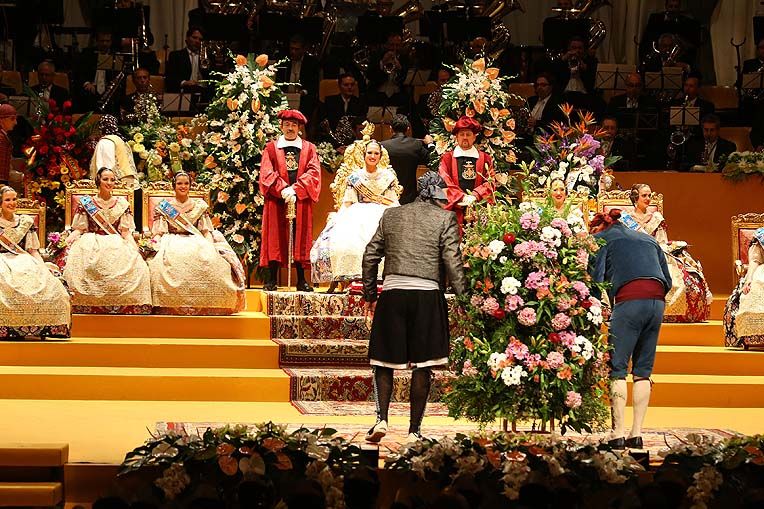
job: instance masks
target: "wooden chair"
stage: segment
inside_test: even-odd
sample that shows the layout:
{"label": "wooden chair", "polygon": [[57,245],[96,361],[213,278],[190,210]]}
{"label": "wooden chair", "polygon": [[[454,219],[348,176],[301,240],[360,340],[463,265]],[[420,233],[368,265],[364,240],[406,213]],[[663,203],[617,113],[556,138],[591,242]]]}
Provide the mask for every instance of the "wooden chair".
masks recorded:
{"label": "wooden chair", "polygon": [[752,151],[753,147],[750,140],[750,135],[751,127],[721,127],[718,135],[722,138],[727,139],[735,143],[738,151],[740,152],[747,151]]}
{"label": "wooden chair", "polygon": [[[54,75],[53,83],[66,89],[66,90],[70,90],[70,86],[68,74],[63,72],[56,72]],[[39,83],[37,71],[33,71],[29,73],[29,86],[31,87]]]}
{"label": "wooden chair", "polygon": [[17,204],[16,213],[31,216],[34,218],[34,224],[37,229],[40,245],[45,248],[46,242],[46,204],[37,200],[33,200],[28,198],[19,198]]}
{"label": "wooden chair", "polygon": [[[162,199],[171,198],[175,196],[172,182],[168,181],[158,181],[149,183],[147,187],[143,189],[142,226],[143,231],[151,231],[155,215],[154,211]],[[207,187],[198,183],[192,182],[189,192],[189,199],[196,200],[202,200],[206,202],[209,207],[210,203],[210,192]]]}
{"label": "wooden chair", "polygon": [[[588,224],[589,220],[589,213],[590,209],[588,193],[584,192],[575,191],[573,192],[569,192],[566,201],[568,202],[574,207],[580,208],[583,214],[584,221]],[[548,189],[534,189],[526,196],[522,199],[537,203],[546,203],[548,195]]]}
{"label": "wooden chair", "polygon": [[535,95],[534,83],[510,83],[508,89],[509,93],[518,95],[526,99],[530,97]]}
{"label": "wooden chair", "polygon": [[0,82],[5,85],[14,89],[16,94],[22,94],[23,90],[23,82],[22,77],[20,72],[16,71],[3,71],[0,74]]}
{"label": "wooden chair", "polygon": [[699,88],[699,96],[702,98],[712,102],[717,110],[737,110],[739,97],[736,88],[732,86],[707,86]]}
{"label": "wooden chair", "polygon": [[[150,78],[151,87],[154,94],[164,94],[165,80],[164,76],[152,75]],[[126,85],[125,94],[128,95],[134,93],[136,89],[133,79],[132,74],[126,81]]]}
{"label": "wooden chair", "polygon": [[733,216],[731,219],[731,227],[733,268],[735,272],[736,278],[744,277],[747,271],[748,259],[748,251],[750,247],[754,232],[759,228],[764,227],[764,213],[746,213]]}
{"label": "wooden chair", "polygon": [[[600,193],[597,198],[597,212],[606,213],[613,209],[620,209],[628,213],[633,213],[634,207],[629,197],[630,191],[608,191]],[[651,202],[647,212],[659,211],[662,215],[664,211],[664,203],[663,194],[654,192],[651,195]]]}
{"label": "wooden chair", "polygon": [[437,90],[438,86],[437,82],[432,81],[428,81],[425,85],[420,85],[414,86],[413,95],[414,103],[418,103],[421,96],[425,94],[429,94]]}
{"label": "wooden chair", "polygon": [[[75,181],[66,183],[65,204],[65,227],[71,227],[72,218],[78,202],[78,197],[83,196],[95,196],[99,193],[94,181],[89,179],[82,179]],[[132,189],[128,189],[124,183],[118,183],[115,187],[112,192],[114,196],[122,196],[126,197],[130,205],[131,210],[134,210],[134,194]]]}

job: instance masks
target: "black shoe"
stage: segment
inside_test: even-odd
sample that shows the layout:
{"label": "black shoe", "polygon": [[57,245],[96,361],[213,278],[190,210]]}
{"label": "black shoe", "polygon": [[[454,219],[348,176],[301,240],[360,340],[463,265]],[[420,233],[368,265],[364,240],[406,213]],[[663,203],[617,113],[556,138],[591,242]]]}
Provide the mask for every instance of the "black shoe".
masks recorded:
{"label": "black shoe", "polygon": [[643,449],[643,441],[641,436],[636,436],[638,437],[631,437],[625,440],[625,445],[627,448],[634,449]]}
{"label": "black shoe", "polygon": [[624,437],[608,440],[607,444],[611,449],[618,450],[624,450],[626,447],[626,441]]}
{"label": "black shoe", "polygon": [[274,283],[268,282],[263,284],[263,291],[276,291],[278,288],[276,284]]}
{"label": "black shoe", "polygon": [[313,292],[313,287],[306,281],[298,281],[296,285],[296,289],[297,291],[308,292]]}

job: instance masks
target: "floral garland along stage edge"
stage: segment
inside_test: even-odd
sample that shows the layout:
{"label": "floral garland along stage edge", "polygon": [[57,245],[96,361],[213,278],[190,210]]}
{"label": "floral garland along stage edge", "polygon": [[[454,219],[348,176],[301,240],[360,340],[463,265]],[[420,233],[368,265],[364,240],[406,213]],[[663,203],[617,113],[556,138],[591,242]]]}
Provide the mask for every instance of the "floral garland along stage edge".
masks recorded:
{"label": "floral garland along stage edge", "polygon": [[278,112],[287,108],[286,98],[275,79],[278,63],[268,65],[268,55],[260,55],[252,59],[237,54],[234,70],[226,75],[221,75],[222,79],[202,121],[207,125],[202,141],[203,151],[206,155],[198,177],[199,182],[208,185],[211,190],[213,221],[216,227],[220,229],[234,250],[250,268],[259,265],[262,215],[264,200],[259,191],[258,180],[260,159],[266,143],[279,133]]}
{"label": "floral garland along stage edge", "polygon": [[588,234],[580,209],[574,207],[566,218],[557,217],[549,204],[524,202],[515,207],[502,193],[507,187],[499,186],[493,205],[479,204],[473,210],[473,221],[465,226],[463,244],[468,290],[459,300],[462,311],[458,319],[461,336],[452,339],[451,368],[457,374],[444,397],[453,418],[463,417],[484,424],[503,418],[513,422],[539,419],[546,422],[559,422],[563,433],[569,428],[579,431],[603,428],[608,415],[607,396],[609,392],[608,348],[601,327],[603,319],[601,302],[590,294],[594,285],[587,271],[589,258],[600,248],[598,242]]}
{"label": "floral garland along stage edge", "polygon": [[579,118],[578,123],[572,120],[573,107],[567,103],[559,106],[565,118],[564,122],[553,122],[549,133],[536,136],[534,146],[529,148],[534,160],[529,168],[530,184],[532,188],[546,188],[553,180],[560,179],[564,181],[568,192],[585,192],[594,199],[600,191],[601,182],[608,188],[612,180],[612,173],[609,169],[621,156],[606,157],[596,154],[601,144],[599,140],[605,132],[597,126],[593,114],[578,112]]}
{"label": "floral garland along stage edge", "polygon": [[753,152],[749,151],[739,152],[730,153],[723,162],[720,162],[723,177],[732,181],[741,181],[749,176],[756,175],[764,178],[764,152]]}
{"label": "floral garland along stage edge", "polygon": [[435,141],[436,147],[434,154],[438,157],[431,161],[433,168],[436,172],[439,156],[455,147],[455,138],[452,133],[456,121],[463,115],[471,117],[478,121],[483,129],[477,143],[478,148],[490,155],[498,172],[507,172],[518,159],[514,150],[515,131],[516,124],[510,109],[509,101],[522,101],[521,97],[505,92],[505,77],[499,77],[499,68],[487,67],[483,58],[473,61],[467,60],[462,68],[454,68],[456,75],[442,87],[442,98],[439,108],[439,115],[430,124],[430,132]]}

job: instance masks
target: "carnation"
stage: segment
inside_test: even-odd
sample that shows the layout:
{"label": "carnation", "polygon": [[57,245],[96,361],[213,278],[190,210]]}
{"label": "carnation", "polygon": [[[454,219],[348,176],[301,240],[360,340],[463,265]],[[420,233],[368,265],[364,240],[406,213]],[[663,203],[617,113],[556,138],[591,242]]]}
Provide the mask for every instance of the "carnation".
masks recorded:
{"label": "carnation", "polygon": [[507,361],[507,355],[504,353],[493,352],[490,356],[487,362],[488,367],[492,370],[497,371],[505,365]]}
{"label": "carnation", "polygon": [[505,299],[505,309],[508,311],[514,311],[524,305],[523,299],[518,295],[508,295]]}
{"label": "carnation", "polygon": [[493,240],[488,244],[488,248],[491,254],[490,256],[491,260],[496,260],[497,256],[505,249],[506,245],[503,241],[499,240]]}
{"label": "carnation", "polygon": [[501,377],[504,382],[507,386],[511,386],[518,385],[521,383],[523,377],[527,377],[527,373],[520,365],[514,365],[516,366],[506,367],[502,370]]}
{"label": "carnation", "polygon": [[559,247],[561,244],[561,232],[556,228],[549,226],[543,227],[540,235],[540,239],[544,242],[553,247]]}
{"label": "carnation", "polygon": [[482,306],[484,298],[482,296],[478,295],[473,295],[470,299],[470,303],[472,306],[477,308]]}
{"label": "carnation", "polygon": [[563,313],[557,313],[552,319],[551,324],[554,329],[559,331],[565,329],[570,326],[571,320],[569,316]]}
{"label": "carnation", "polygon": [[556,351],[552,351],[547,355],[546,360],[551,370],[552,369],[558,369],[564,365],[564,355]]}
{"label": "carnation", "polygon": [[521,286],[520,281],[513,277],[505,277],[502,281],[500,291],[504,294],[508,294],[513,295],[517,294],[518,290]]}
{"label": "carnation", "polygon": [[580,298],[584,299],[585,298],[589,296],[589,290],[587,286],[583,282],[579,281],[575,281],[572,285],[573,289],[579,294]]}
{"label": "carnation", "polygon": [[478,370],[474,367],[469,359],[465,360],[465,361],[463,365],[462,374],[465,376],[474,376],[478,374]]}
{"label": "carnation", "polygon": [[522,325],[529,326],[535,325],[537,318],[534,308],[526,307],[519,311],[517,316],[519,321]]}
{"label": "carnation", "polygon": [[509,359],[510,358],[514,358],[520,360],[524,359],[529,353],[528,346],[513,337],[510,341],[505,351]]}
{"label": "carnation", "polygon": [[580,394],[574,391],[568,391],[566,395],[565,404],[568,407],[572,409],[578,408],[582,403],[582,398]]}
{"label": "carnation", "polygon": [[519,221],[522,228],[526,230],[535,230],[539,225],[540,219],[539,215],[534,212],[526,212],[521,215]]}
{"label": "carnation", "polygon": [[564,219],[560,218],[554,218],[551,223],[551,227],[558,229],[562,234],[566,236],[571,236],[572,232],[568,224]]}
{"label": "carnation", "polygon": [[497,310],[498,310],[500,306],[497,300],[493,297],[489,297],[484,300],[481,308],[484,313],[489,314],[493,314]]}
{"label": "carnation", "polygon": [[519,204],[518,207],[521,212],[530,212],[536,210],[537,206],[533,203],[532,202],[524,201]]}

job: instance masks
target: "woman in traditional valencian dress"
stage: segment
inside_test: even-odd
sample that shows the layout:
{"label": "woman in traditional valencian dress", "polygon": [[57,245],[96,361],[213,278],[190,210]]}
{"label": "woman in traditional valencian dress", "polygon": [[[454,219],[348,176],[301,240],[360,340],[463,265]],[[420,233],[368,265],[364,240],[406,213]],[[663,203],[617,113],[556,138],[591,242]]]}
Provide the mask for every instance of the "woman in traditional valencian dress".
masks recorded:
{"label": "woman in traditional valencian dress", "polygon": [[376,141],[367,139],[356,142],[350,149],[356,154],[350,158],[358,166],[347,178],[347,186],[339,211],[333,215],[313,246],[311,253],[312,275],[314,282],[331,282],[357,280],[361,278],[361,263],[366,246],[376,231],[385,208],[398,205],[399,186],[396,174],[389,165],[389,157],[386,150]]}
{"label": "woman in traditional valencian dress", "polygon": [[67,239],[70,249],[64,273],[64,277],[72,293],[73,311],[79,313],[145,314],[151,313],[151,291],[148,267],[143,259],[133,238],[134,222],[129,203],[125,197],[111,195],[117,179],[109,168],[102,168],[97,172],[95,181],[99,191],[96,196],[79,196],[72,222],[72,232]]}
{"label": "woman in traditional valencian dress", "polygon": [[710,305],[712,297],[705,279],[700,262],[693,259],[686,249],[686,243],[680,241],[668,242],[665,219],[659,211],[647,212],[651,201],[651,188],[645,184],[635,184],[631,190],[630,198],[635,208],[633,213],[622,212],[621,221],[629,228],[649,234],[655,238],[664,251],[672,277],[672,288],[666,296],[666,307],[664,315],[664,322],[677,322],[686,323],[707,321],[710,315]]}
{"label": "woman in traditional valencian dress", "polygon": [[745,276],[729,298],[724,314],[725,330],[725,342],[727,346],[764,346],[764,228],[760,228],[754,233],[748,253],[748,268]]}
{"label": "woman in traditional valencian dress", "polygon": [[17,193],[10,186],[0,186],[0,339],[49,336],[68,337],[71,323],[71,314],[69,294],[60,280],[55,277],[45,265],[38,251],[40,244],[32,216],[15,214],[17,203]]}
{"label": "woman in traditional valencian dress", "polygon": [[188,198],[192,180],[186,172],[179,172],[173,177],[174,198],[162,200],[154,210],[155,218],[151,229],[158,246],[157,253],[149,262],[153,306],[155,312],[163,314],[226,315],[242,310],[244,306],[244,291],[246,279],[243,268],[237,256],[222,236],[214,230],[208,211],[208,206],[205,200]]}

